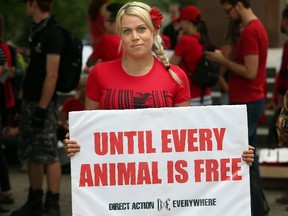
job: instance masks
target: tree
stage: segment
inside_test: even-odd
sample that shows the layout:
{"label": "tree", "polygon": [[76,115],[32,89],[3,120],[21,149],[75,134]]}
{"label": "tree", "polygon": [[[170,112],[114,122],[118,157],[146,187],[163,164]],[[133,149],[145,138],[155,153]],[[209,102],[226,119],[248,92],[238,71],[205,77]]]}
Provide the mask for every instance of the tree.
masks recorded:
{"label": "tree", "polygon": [[[8,40],[20,46],[27,46],[30,32],[31,19],[27,18],[25,14],[25,7],[23,3],[19,0],[0,0],[0,11],[4,17],[5,31],[5,40]],[[88,8],[89,0],[54,0],[53,10],[53,14],[55,14],[58,21],[65,27],[70,30],[79,37],[84,38],[89,34],[87,24],[88,20],[87,13]],[[141,2],[146,3],[151,6],[156,6],[163,12],[168,11],[168,8],[171,3],[179,3],[183,5],[193,4],[197,4],[198,0],[162,0],[158,1],[152,0],[145,0]],[[130,0],[111,0],[111,2],[119,2],[126,3]]]}
{"label": "tree", "polygon": [[[0,0],[0,9],[2,14],[4,18],[5,30],[5,40],[11,41],[19,46],[27,46],[30,32],[31,19],[28,18],[25,13],[25,5],[18,0]],[[88,32],[87,27],[87,9],[89,0],[78,0],[60,1],[55,0],[53,4],[53,15],[56,15],[56,19],[65,27],[80,37],[84,37]]]}

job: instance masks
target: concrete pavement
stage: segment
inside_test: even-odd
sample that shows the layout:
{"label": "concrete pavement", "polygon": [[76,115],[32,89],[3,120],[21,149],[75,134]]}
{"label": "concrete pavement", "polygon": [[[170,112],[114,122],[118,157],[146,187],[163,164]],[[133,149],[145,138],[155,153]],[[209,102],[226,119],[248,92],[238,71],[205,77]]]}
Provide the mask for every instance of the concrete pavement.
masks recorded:
{"label": "concrete pavement", "polygon": [[[13,188],[13,192],[15,199],[15,203],[11,205],[3,205],[3,207],[8,208],[12,210],[18,208],[23,205],[26,200],[27,196],[28,184],[27,173],[21,172],[19,165],[10,165],[10,173],[11,183]],[[265,193],[267,197],[270,208],[270,212],[269,216],[288,216],[288,211],[285,210],[286,206],[275,203],[275,198],[281,196],[283,192],[283,185],[287,184],[288,179],[272,180],[270,179],[262,181],[265,188]],[[72,216],[71,203],[71,193],[70,174],[64,174],[62,180],[60,200],[61,204],[61,216]]]}

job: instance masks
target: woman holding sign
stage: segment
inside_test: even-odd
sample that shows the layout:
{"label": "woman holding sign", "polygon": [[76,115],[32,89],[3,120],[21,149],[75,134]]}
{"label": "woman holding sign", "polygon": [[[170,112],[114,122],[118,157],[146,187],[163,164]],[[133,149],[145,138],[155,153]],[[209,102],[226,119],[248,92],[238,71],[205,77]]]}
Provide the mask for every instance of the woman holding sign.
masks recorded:
{"label": "woman holding sign", "polygon": [[[121,48],[125,53],[123,58],[115,61],[99,63],[92,70],[89,75],[87,82],[85,108],[86,110],[107,109],[127,109],[150,108],[172,107],[189,106],[190,94],[189,82],[185,73],[177,66],[169,64],[169,60],[164,50],[159,32],[163,16],[156,7],[152,8],[145,4],[140,2],[129,2],[122,7],[119,11],[116,20],[116,29],[121,38]],[[75,141],[69,139],[68,133],[64,141],[67,155],[70,157],[80,151],[80,145]],[[242,158],[250,166],[254,159],[253,148],[243,152]]]}

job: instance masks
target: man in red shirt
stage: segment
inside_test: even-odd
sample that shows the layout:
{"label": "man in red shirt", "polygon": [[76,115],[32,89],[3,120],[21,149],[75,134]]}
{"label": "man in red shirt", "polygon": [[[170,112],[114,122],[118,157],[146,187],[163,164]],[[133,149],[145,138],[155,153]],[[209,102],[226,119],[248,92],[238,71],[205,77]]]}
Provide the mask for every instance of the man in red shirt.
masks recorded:
{"label": "man in red shirt", "polygon": [[225,12],[230,20],[241,20],[244,27],[240,36],[236,49],[236,55],[234,60],[232,61],[224,57],[221,52],[206,52],[206,56],[211,60],[225,67],[230,71],[228,83],[229,89],[228,93],[229,95],[229,100],[231,104],[247,104],[249,137],[249,144],[255,147],[256,145],[256,135],[257,123],[259,118],[263,112],[264,108],[265,98],[266,72],[266,63],[268,47],[268,37],[265,29],[262,23],[255,15],[250,7],[249,0],[221,0]]}
{"label": "man in red shirt", "polygon": [[[229,71],[228,85],[229,91],[228,89],[229,100],[231,104],[243,104],[247,105],[249,145],[256,147],[256,134],[258,121],[264,110],[266,93],[265,89],[266,83],[266,63],[268,47],[268,37],[265,29],[263,25],[250,8],[250,0],[220,0],[223,7],[224,11],[229,19],[242,22],[243,28],[236,49],[236,54],[234,60],[230,60],[224,57],[221,52],[205,52],[207,58],[219,64],[224,67]],[[251,180],[252,184],[251,191],[251,199],[252,215],[264,215],[264,205],[262,209],[262,200],[260,201],[254,195],[258,195],[262,198],[261,185],[260,183],[259,186],[258,191],[253,191],[253,182],[259,182],[259,171],[257,158],[253,164],[251,172],[256,172],[256,175],[252,175]]]}

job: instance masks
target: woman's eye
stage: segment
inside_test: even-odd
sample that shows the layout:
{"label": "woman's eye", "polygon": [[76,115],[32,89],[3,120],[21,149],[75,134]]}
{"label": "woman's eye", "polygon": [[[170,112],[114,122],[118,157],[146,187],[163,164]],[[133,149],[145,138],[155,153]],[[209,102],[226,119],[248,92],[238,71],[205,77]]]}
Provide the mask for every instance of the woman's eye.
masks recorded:
{"label": "woman's eye", "polygon": [[124,29],[123,32],[124,34],[128,34],[132,31],[129,29]]}
{"label": "woman's eye", "polygon": [[139,27],[138,30],[140,32],[144,32],[146,29],[146,27]]}

